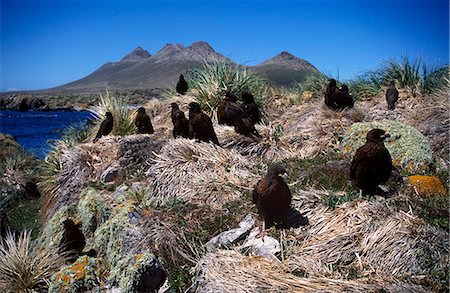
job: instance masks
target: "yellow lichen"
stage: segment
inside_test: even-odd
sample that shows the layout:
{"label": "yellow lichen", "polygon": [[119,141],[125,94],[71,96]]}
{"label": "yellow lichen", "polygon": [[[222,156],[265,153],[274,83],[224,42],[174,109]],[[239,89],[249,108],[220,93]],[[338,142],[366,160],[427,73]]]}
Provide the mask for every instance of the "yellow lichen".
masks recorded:
{"label": "yellow lichen", "polygon": [[434,176],[427,176],[416,175],[408,177],[408,184],[417,194],[422,195],[447,195],[447,192],[444,186],[438,177]]}
{"label": "yellow lichen", "polygon": [[85,278],[85,268],[88,263],[88,261],[87,256],[83,256],[77,260],[69,270],[75,273],[75,276],[76,280],[81,280]]}

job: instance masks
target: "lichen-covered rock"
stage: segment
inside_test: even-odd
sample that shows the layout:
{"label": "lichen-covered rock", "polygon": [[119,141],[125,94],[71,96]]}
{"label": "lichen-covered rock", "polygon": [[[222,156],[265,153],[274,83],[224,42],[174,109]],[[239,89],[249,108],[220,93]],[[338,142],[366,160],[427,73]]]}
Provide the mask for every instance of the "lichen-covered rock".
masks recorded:
{"label": "lichen-covered rock", "polygon": [[63,227],[63,223],[66,219],[70,218],[74,218],[75,214],[75,208],[67,205],[63,205],[46,223],[42,232],[39,237],[39,242],[46,246],[53,247],[57,248],[62,238],[64,230]]}
{"label": "lichen-covered rock", "polygon": [[108,279],[109,283],[114,286],[119,286],[122,292],[156,292],[160,286],[164,283],[166,276],[165,272],[160,262],[153,254],[149,253],[149,245],[148,241],[143,241],[145,236],[139,224],[142,218],[136,207],[133,203],[126,202],[113,211],[110,218],[95,231],[95,237],[96,245],[102,253],[106,254],[106,258],[111,269]]}
{"label": "lichen-covered rock", "polygon": [[389,133],[391,137],[385,140],[385,144],[391,155],[394,166],[398,167],[403,171],[409,174],[422,174],[431,170],[433,162],[432,152],[428,140],[417,130],[413,127],[402,123],[388,120],[377,122],[372,122],[356,123],[349,127],[344,136],[341,147],[343,154],[350,158],[352,158],[358,148],[365,144],[367,132],[372,129],[379,128],[384,130]]}
{"label": "lichen-covered rock", "polygon": [[91,188],[89,188],[83,192],[78,203],[77,209],[79,218],[83,224],[83,231],[88,234],[93,234],[98,227],[108,220],[111,213],[109,204],[99,192]]}
{"label": "lichen-covered rock", "polygon": [[48,292],[60,293],[58,292],[71,292],[75,293],[80,292],[85,292],[91,289],[97,288],[103,284],[100,284],[102,270],[101,269],[101,263],[100,259],[88,257],[89,256],[82,256],[77,259],[77,261],[72,264],[63,267],[56,273],[52,277],[52,284]]}
{"label": "lichen-covered rock", "polygon": [[[133,225],[132,221],[136,218],[136,207],[131,204],[124,204],[116,208],[112,213],[109,219],[95,231],[95,243],[101,252],[106,254],[109,263],[112,267],[116,265],[118,261],[122,258],[125,253],[123,248],[125,239],[124,240],[125,230],[127,229],[131,229]],[[131,242],[133,239],[129,239]]]}
{"label": "lichen-covered rock", "polygon": [[417,194],[422,195],[441,195],[446,196],[447,192],[444,186],[440,180],[437,176],[424,176],[417,175],[413,176],[408,176],[408,186],[414,190]]}
{"label": "lichen-covered rock", "polygon": [[110,281],[117,284],[123,293],[128,292],[157,292],[159,288],[163,285],[166,279],[166,273],[158,259],[152,254],[147,252],[147,253],[134,254],[128,255],[119,261],[115,268],[110,273]]}

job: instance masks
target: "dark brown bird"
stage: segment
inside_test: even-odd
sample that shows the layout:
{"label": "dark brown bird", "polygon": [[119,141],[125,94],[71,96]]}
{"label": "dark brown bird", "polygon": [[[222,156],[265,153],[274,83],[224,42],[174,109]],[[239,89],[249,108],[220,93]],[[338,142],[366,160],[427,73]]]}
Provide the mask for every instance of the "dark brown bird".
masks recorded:
{"label": "dark brown bird", "polygon": [[382,195],[387,195],[377,186],[386,182],[390,177],[392,170],[392,159],[388,151],[383,142],[385,138],[389,137],[389,134],[386,134],[384,130],[378,129],[372,129],[367,133],[365,145],[357,149],[356,153],[352,161],[350,171],[350,177],[358,188],[362,190],[362,195],[373,195],[377,194]]}
{"label": "dark brown bird", "polygon": [[202,112],[199,104],[195,102],[191,102],[189,105],[189,131],[191,137],[200,141],[208,142],[210,141],[216,144],[216,145],[220,145],[216,135],[213,127],[212,122],[209,116]]}
{"label": "dark brown bird", "polygon": [[388,109],[390,110],[394,110],[399,97],[399,93],[395,86],[395,82],[396,81],[392,80],[386,93],[386,100],[388,104]]}
{"label": "dark brown bird", "polygon": [[346,84],[342,84],[340,88],[341,97],[339,101],[338,102],[340,108],[342,109],[346,107],[351,108],[354,106],[354,102],[352,97],[351,97],[349,93],[349,89],[347,85]]}
{"label": "dark brown bird", "polygon": [[179,81],[177,83],[176,88],[176,92],[182,95],[185,95],[188,90],[188,84],[186,80],[184,78],[183,74],[180,74]]}
{"label": "dark brown bird", "polygon": [[184,112],[180,110],[178,104],[174,103],[171,103],[171,116],[172,122],[174,126],[173,131],[173,137],[176,138],[180,136],[184,138],[192,138],[190,137],[189,128],[189,123],[188,119],[186,119]]}
{"label": "dark brown bird", "polygon": [[234,126],[236,132],[243,135],[250,137],[255,140],[260,140],[261,136],[255,128],[253,123],[250,119],[247,114],[237,103],[233,102],[229,95],[225,95],[225,96],[221,104],[223,107],[223,115],[222,120],[226,122],[227,125]]}
{"label": "dark brown bird", "polygon": [[137,113],[135,119],[135,124],[137,128],[137,133],[140,134],[150,134],[154,133],[154,131],[150,118],[146,113],[146,112],[145,108],[142,107],[138,108]]}
{"label": "dark brown bird", "polygon": [[335,79],[330,79],[325,94],[325,104],[333,110],[338,111],[342,110],[347,107],[351,108],[355,105],[349,93],[348,86],[342,84],[341,89],[337,88],[336,81]]}
{"label": "dark brown bird", "polygon": [[114,122],[113,117],[111,112],[106,112],[106,117],[102,122],[98,131],[95,138],[94,138],[93,142],[96,142],[98,139],[111,133],[111,130],[112,132]]}
{"label": "dark brown bird", "polygon": [[253,192],[253,202],[256,206],[261,220],[264,221],[263,228],[274,226],[281,229],[297,228],[308,223],[308,219],[291,207],[292,196],[288,186],[282,177],[287,175],[285,168],[278,164],[269,167],[267,174],[255,185]]}
{"label": "dark brown bird", "polygon": [[232,121],[229,121],[226,114],[226,108],[230,101],[231,102],[237,103],[237,97],[232,93],[228,91],[225,92],[225,97],[221,102],[218,107],[217,113],[218,123],[222,125],[223,124],[225,124],[229,126],[233,126],[233,125]]}
{"label": "dark brown bird", "polygon": [[334,79],[329,79],[329,82],[326,89],[325,94],[325,104],[330,108],[334,109],[335,105],[334,105],[332,97],[335,92],[336,92],[337,88],[336,80]]}
{"label": "dark brown bird", "polygon": [[59,252],[63,254],[67,261],[71,263],[75,262],[77,258],[81,255],[84,248],[86,244],[86,240],[85,237],[80,229],[80,224],[76,225],[72,219],[68,219],[63,222],[64,229],[63,236],[60,242],[59,247]]}
{"label": "dark brown bird", "polygon": [[261,122],[261,119],[259,109],[257,104],[255,103],[254,98],[252,94],[246,91],[245,91],[241,94],[241,98],[243,102],[243,107],[248,116],[253,123],[253,124],[257,124]]}

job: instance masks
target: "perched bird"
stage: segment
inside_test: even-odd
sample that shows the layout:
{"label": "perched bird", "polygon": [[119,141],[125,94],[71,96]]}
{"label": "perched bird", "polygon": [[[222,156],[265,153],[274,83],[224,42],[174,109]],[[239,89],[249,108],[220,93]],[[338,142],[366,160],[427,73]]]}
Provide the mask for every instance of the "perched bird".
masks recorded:
{"label": "perched bird", "polygon": [[[221,104],[223,112],[220,114],[224,116],[221,118],[227,125],[234,126],[236,132],[243,135],[253,138],[254,140],[258,140],[262,137],[255,128],[253,123],[250,119],[245,111],[235,102],[233,100],[229,95],[225,95],[225,96]],[[219,110],[218,112],[218,118],[219,116]]]}
{"label": "perched bird", "polygon": [[291,207],[292,196],[288,186],[282,177],[287,175],[285,168],[278,164],[277,164],[270,167],[265,177],[258,181],[254,188],[252,198],[257,207],[259,216],[263,222],[263,230],[267,227],[276,226],[274,227],[282,229],[297,228],[308,223],[308,219],[299,212]]}
{"label": "perched bird", "polygon": [[339,104],[342,109],[346,107],[351,108],[354,106],[354,102],[352,97],[351,97],[349,93],[349,89],[347,85],[343,84],[342,84],[340,88],[341,95],[341,99],[339,102]]}
{"label": "perched bird", "polygon": [[392,80],[386,93],[386,100],[388,104],[388,109],[390,110],[394,110],[399,97],[399,95],[398,91],[395,86],[395,82],[396,81]]}
{"label": "perched bird", "polygon": [[252,94],[246,91],[245,91],[241,94],[241,98],[243,102],[243,107],[248,116],[253,123],[254,124],[260,123],[261,121],[259,109],[257,104],[255,103],[254,98]]}
{"label": "perched bird", "polygon": [[214,130],[211,119],[209,116],[202,112],[199,104],[195,102],[191,102],[189,105],[189,128],[190,136],[195,139],[202,141],[208,142],[210,141],[218,145],[220,145]]}
{"label": "perched bird", "polygon": [[354,106],[354,102],[349,93],[348,86],[346,85],[342,85],[340,90],[338,87],[337,89],[336,80],[331,78],[325,92],[325,104],[333,110],[338,111],[342,110],[347,107],[351,108]]}
{"label": "perched bird", "polygon": [[183,74],[180,74],[179,81],[177,82],[176,89],[177,93],[182,94],[180,95],[185,95],[188,90],[188,85],[187,81],[184,78]]}
{"label": "perched bird", "polygon": [[335,107],[332,97],[335,93],[337,89],[336,79],[329,79],[329,82],[326,89],[325,94],[325,103],[328,107],[333,108]]}
{"label": "perched bird", "polygon": [[189,123],[188,119],[186,119],[184,112],[180,110],[178,104],[176,103],[171,103],[171,116],[172,122],[174,126],[173,131],[173,137],[176,138],[180,136],[184,138],[192,138],[190,137],[189,128]]}
{"label": "perched bird", "polygon": [[80,224],[76,225],[72,219],[68,219],[63,222],[64,229],[63,236],[60,242],[59,247],[59,252],[63,254],[67,261],[72,263],[76,261],[77,258],[81,255],[84,248],[86,244],[86,240],[85,237],[80,229]]}
{"label": "perched bird", "polygon": [[373,195],[377,194],[381,195],[385,195],[384,191],[383,191],[377,186],[386,182],[389,178],[393,169],[391,155],[383,142],[385,138],[389,137],[389,134],[385,133],[385,131],[380,129],[372,129],[367,134],[366,139],[366,143],[357,150],[350,167],[350,177],[358,188],[362,190],[362,195]]}
{"label": "perched bird", "polygon": [[137,133],[140,134],[150,134],[154,133],[154,131],[150,118],[146,113],[146,112],[145,108],[142,107],[138,108],[137,113],[135,119],[135,124],[137,128]]}
{"label": "perched bird", "polygon": [[113,119],[112,113],[110,112],[106,112],[106,117],[102,122],[98,131],[95,138],[94,138],[93,142],[95,142],[100,138],[107,135],[112,131],[114,122]]}
{"label": "perched bird", "polygon": [[218,107],[217,113],[218,123],[222,125],[223,124],[225,124],[229,126],[233,126],[233,122],[229,121],[226,115],[226,108],[230,101],[231,102],[237,103],[237,98],[234,94],[229,91],[225,91],[225,97],[221,102]]}

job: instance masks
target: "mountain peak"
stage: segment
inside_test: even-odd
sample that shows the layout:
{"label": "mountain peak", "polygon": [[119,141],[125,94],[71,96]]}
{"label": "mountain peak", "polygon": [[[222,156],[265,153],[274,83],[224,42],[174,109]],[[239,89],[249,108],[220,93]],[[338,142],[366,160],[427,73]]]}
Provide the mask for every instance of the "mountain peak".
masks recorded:
{"label": "mountain peak", "polygon": [[138,62],[148,58],[151,57],[151,56],[148,51],[139,46],[138,47],[134,49],[131,53],[128,54],[119,61],[121,62]]}
{"label": "mountain peak", "polygon": [[207,50],[214,51],[214,50],[207,42],[201,41],[197,41],[193,43],[188,47],[195,50],[199,50],[199,49],[203,50]]}
{"label": "mountain peak", "polygon": [[266,65],[276,66],[294,69],[297,70],[312,69],[317,70],[311,63],[303,59],[299,58],[292,54],[286,51],[282,51],[282,52],[272,58],[269,59],[258,65],[256,66],[262,66]]}
{"label": "mountain peak", "polygon": [[161,59],[161,58],[165,59],[166,58],[170,58],[177,54],[179,52],[185,49],[185,48],[183,45],[179,44],[170,44],[168,43],[155,54],[154,57],[157,58]]}
{"label": "mountain peak", "polygon": [[158,62],[163,62],[167,60],[199,61],[203,61],[210,62],[216,60],[226,59],[225,57],[215,51],[207,42],[201,41],[197,41],[186,47],[180,44],[167,44],[152,57]]}

